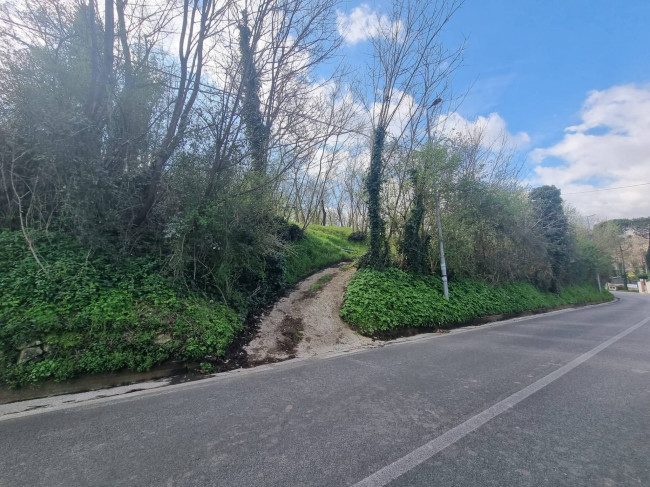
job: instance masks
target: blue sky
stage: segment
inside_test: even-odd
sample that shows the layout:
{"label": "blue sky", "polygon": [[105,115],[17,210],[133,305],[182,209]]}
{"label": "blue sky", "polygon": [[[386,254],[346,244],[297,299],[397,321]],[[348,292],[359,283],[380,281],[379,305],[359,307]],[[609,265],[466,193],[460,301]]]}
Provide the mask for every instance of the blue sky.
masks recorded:
{"label": "blue sky", "polygon": [[[602,218],[629,216],[647,216],[650,212],[650,186],[633,188],[625,191],[603,191],[587,194],[582,191],[650,182],[650,0],[468,0],[456,14],[444,35],[445,44],[452,47],[467,39],[463,65],[454,76],[454,91],[458,93],[472,86],[468,96],[457,112],[469,121],[495,113],[505,122],[509,133],[527,133],[531,143],[520,152],[527,160],[525,176],[530,184],[556,184],[562,189],[566,200],[584,214],[597,214]],[[363,50],[362,42],[347,47],[351,59]],[[346,1],[341,8],[347,14],[363,2]],[[382,12],[381,3],[366,3],[370,10]]]}
{"label": "blue sky", "polygon": [[496,111],[506,120],[511,132],[525,131],[530,134],[534,144],[553,142],[562,136],[564,127],[579,122],[579,110],[589,91],[624,84],[650,81],[650,0],[468,0],[456,15],[447,35],[450,43],[454,43],[464,36],[468,37],[464,66],[456,75],[458,87],[469,85],[476,80],[469,98],[459,111],[466,116],[472,117]]}

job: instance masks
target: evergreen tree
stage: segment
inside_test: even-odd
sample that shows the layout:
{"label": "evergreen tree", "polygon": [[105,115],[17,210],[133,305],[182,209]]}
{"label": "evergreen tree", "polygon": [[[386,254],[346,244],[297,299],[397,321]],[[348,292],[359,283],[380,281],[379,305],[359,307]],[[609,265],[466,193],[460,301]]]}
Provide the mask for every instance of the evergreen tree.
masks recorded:
{"label": "evergreen tree", "polygon": [[560,293],[560,281],[564,274],[569,258],[570,246],[569,223],[563,209],[563,203],[560,190],[554,186],[545,185],[534,189],[530,194],[530,198],[537,217],[537,224],[543,238],[551,268],[554,291]]}

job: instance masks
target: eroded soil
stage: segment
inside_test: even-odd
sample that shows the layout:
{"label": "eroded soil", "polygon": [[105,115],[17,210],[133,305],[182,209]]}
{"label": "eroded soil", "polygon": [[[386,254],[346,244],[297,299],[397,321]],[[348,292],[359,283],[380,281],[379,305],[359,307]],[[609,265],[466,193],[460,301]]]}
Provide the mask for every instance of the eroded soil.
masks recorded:
{"label": "eroded soil", "polygon": [[339,314],[343,301],[346,286],[355,269],[344,263],[314,274],[299,283],[295,290],[278,301],[271,311],[261,317],[257,335],[246,348],[249,365],[272,362],[298,357],[307,357],[332,352],[344,351],[377,345],[376,341],[358,334],[339,318]]}

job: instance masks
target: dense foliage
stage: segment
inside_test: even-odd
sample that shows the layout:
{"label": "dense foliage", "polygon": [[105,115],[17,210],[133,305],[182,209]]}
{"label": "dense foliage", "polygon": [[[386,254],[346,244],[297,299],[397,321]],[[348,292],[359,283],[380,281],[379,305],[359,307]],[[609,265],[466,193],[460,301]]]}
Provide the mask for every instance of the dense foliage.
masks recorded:
{"label": "dense foliage", "polygon": [[362,260],[362,264],[377,268],[382,268],[386,265],[388,257],[388,247],[385,235],[385,223],[381,216],[381,202],[380,198],[382,182],[382,157],[385,143],[386,133],[386,128],[380,125],[373,132],[373,140],[370,166],[366,180],[366,190],[368,197],[369,242],[369,250],[367,256]]}
{"label": "dense foliage", "polygon": [[431,269],[429,248],[431,237],[424,233],[423,226],[426,209],[424,203],[424,192],[421,184],[419,184],[417,171],[412,174],[412,181],[414,189],[414,198],[413,205],[404,226],[402,238],[398,241],[398,249],[403,257],[403,268],[409,272],[417,274],[425,274],[430,273]]}
{"label": "dense foliage", "polygon": [[[3,297],[0,306],[0,381],[15,385],[49,379],[61,380],[85,373],[95,373],[126,369],[142,371],[167,360],[197,360],[221,355],[242,329],[241,319],[234,311],[197,293],[184,291],[160,274],[159,262],[147,257],[113,260],[101,252],[92,253],[81,247],[72,238],[34,233],[34,244],[43,260],[48,263],[48,274],[44,274],[26,249],[22,235],[16,232],[0,232],[0,285]],[[41,354],[26,361],[25,349]]]}
{"label": "dense foliage", "polygon": [[[376,270],[399,267],[417,275],[434,274],[440,265],[436,215],[439,209],[447,253],[453,291],[461,297],[467,288],[481,294],[485,288],[460,285],[464,279],[502,285],[525,280],[544,290],[583,281],[611,266],[599,243],[567,224],[559,190],[545,187],[553,203],[542,207],[522,186],[507,137],[488,141],[485,128],[436,132],[453,99],[444,95],[463,50],[446,49],[441,34],[462,1],[392,2],[389,24],[401,29],[376,29],[362,82],[372,90],[351,90],[355,83],[346,69],[336,70],[332,62],[344,40],[337,27],[336,3],[331,0],[264,0],[244,6],[239,0],[156,2],[32,0],[27,8],[19,2],[0,2],[0,265],[0,336],[2,379],[14,384],[125,368],[143,370],[166,360],[203,359],[223,354],[241,330],[241,317],[271,302],[301,278],[331,263],[354,258]],[[549,233],[549,218],[562,223],[562,242]],[[445,308],[445,323],[457,320],[455,308]]]}
{"label": "dense foliage", "polygon": [[612,300],[613,296],[607,292],[601,294],[592,285],[566,286],[561,295],[540,291],[530,284],[516,283],[495,287],[471,279],[462,279],[450,282],[450,301],[445,300],[442,293],[442,284],[439,276],[422,276],[408,274],[397,269],[382,271],[363,269],[356,273],[348,284],[345,303],[341,311],[341,318],[355,326],[363,335],[374,336],[401,328],[444,328],[468,322],[481,316],[514,313],[555,307],[567,304],[576,304]]}
{"label": "dense foliage", "polygon": [[[47,263],[47,274],[43,273],[27,248],[23,236],[18,232],[0,231],[0,286],[3,298],[0,302],[0,381],[15,386],[48,379],[61,380],[84,374],[116,371],[124,369],[142,371],[169,360],[188,361],[208,361],[222,355],[242,330],[244,314],[254,305],[263,304],[257,299],[239,300],[249,306],[237,310],[201,292],[183,286],[161,267],[162,260],[149,257],[134,257],[115,259],[101,251],[89,251],[71,237],[35,231],[30,237],[43,263]],[[363,244],[348,242],[349,229],[314,226],[306,231],[304,237],[288,244],[265,269],[265,275],[255,281],[258,295],[265,289],[270,300],[275,299],[286,287],[313,272],[333,263],[357,257],[366,251]]]}
{"label": "dense foliage", "polygon": [[634,279],[639,278],[647,274],[650,263],[650,217],[629,219],[617,219],[598,222],[593,228],[593,239],[601,251],[605,251],[610,260],[615,263],[615,271],[610,263],[607,270],[608,274],[613,272],[616,276],[621,277],[625,280],[629,277]]}
{"label": "dense foliage", "polygon": [[552,274],[553,290],[560,291],[560,281],[565,275],[570,254],[570,248],[571,244],[568,219],[564,212],[560,190],[553,186],[542,186],[531,190],[530,199],[533,204],[534,213],[537,220],[536,224],[540,229],[541,236],[546,248],[546,252]]}

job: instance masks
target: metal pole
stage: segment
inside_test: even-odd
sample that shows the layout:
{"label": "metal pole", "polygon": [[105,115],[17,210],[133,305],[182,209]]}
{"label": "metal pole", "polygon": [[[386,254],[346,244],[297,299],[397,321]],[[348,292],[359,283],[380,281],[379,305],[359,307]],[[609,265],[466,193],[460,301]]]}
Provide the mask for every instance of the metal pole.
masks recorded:
{"label": "metal pole", "polygon": [[[442,278],[444,295],[445,299],[449,299],[448,281],[447,277],[446,262],[444,252],[444,247],[440,211],[438,189],[436,188],[434,193],[436,217],[440,249],[441,269]],[[426,112],[426,122],[427,138],[430,150],[433,149],[430,127],[430,118],[429,109]],[[439,104],[442,100],[441,98],[436,98],[429,108],[432,108]]]}
{"label": "metal pole", "polygon": [[443,285],[444,295],[447,300],[449,299],[448,283],[444,250],[443,236],[442,231],[439,200],[438,194],[438,190],[436,188],[435,195],[436,216],[437,224],[439,241],[440,247],[441,269]]}

